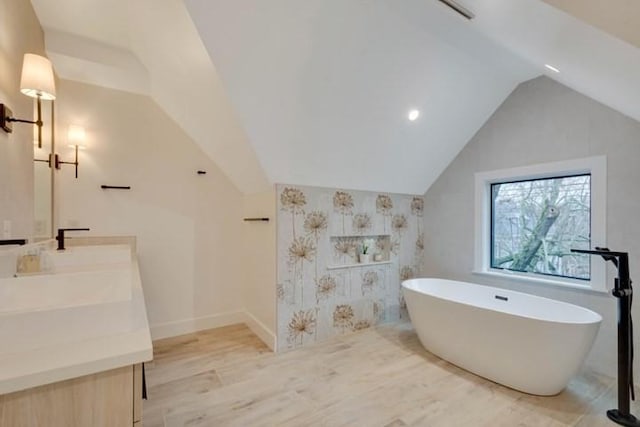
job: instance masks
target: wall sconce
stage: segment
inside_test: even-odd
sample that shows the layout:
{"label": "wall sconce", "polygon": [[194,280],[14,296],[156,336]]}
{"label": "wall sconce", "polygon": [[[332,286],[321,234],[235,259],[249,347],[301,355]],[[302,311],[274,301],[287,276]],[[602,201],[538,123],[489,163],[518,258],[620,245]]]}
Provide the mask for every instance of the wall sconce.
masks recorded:
{"label": "wall sconce", "polygon": [[37,99],[37,121],[21,119],[12,117],[12,112],[9,107],[4,104],[0,104],[0,126],[6,133],[12,133],[12,123],[15,122],[33,124],[37,126],[38,130],[38,147],[42,148],[42,133],[41,100],[55,100],[56,96],[55,82],[51,63],[47,58],[33,54],[25,54],[23,61],[20,89],[23,94]]}
{"label": "wall sconce", "polygon": [[75,149],[75,162],[66,162],[60,160],[58,154],[54,155],[55,168],[60,170],[60,165],[64,164],[68,164],[75,165],[75,178],[78,179],[78,168],[79,164],[78,159],[78,150],[87,148],[82,144],[85,140],[85,130],[83,127],[75,125],[70,125],[68,131],[67,139],[70,147]]}

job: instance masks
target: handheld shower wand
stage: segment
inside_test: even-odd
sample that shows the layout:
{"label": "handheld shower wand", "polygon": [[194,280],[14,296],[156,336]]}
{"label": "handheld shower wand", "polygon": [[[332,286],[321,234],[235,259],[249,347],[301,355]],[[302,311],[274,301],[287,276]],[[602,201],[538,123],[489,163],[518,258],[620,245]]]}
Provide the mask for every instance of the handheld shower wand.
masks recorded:
{"label": "handheld shower wand", "polygon": [[620,425],[630,427],[640,427],[640,421],[630,413],[630,398],[635,400],[633,377],[633,331],[631,309],[633,291],[629,271],[628,253],[611,251],[607,248],[596,247],[595,250],[589,250],[571,249],[572,252],[594,255],[600,255],[606,261],[611,261],[616,267],[618,271],[618,276],[615,280],[612,295],[618,299],[618,409],[607,410],[607,418]]}

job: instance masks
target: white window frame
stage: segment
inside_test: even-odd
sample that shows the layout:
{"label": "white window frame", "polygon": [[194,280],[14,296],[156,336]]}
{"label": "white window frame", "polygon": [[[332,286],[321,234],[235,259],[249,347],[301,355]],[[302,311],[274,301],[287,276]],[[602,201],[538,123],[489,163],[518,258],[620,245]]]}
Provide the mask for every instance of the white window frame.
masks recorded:
{"label": "white window frame", "polygon": [[475,234],[474,267],[473,273],[528,282],[603,292],[607,292],[606,277],[606,263],[596,257],[591,258],[590,281],[525,272],[519,272],[503,269],[492,268],[490,264],[491,226],[491,184],[503,182],[547,178],[590,173],[591,177],[591,247],[606,247],[606,189],[607,165],[606,156],[593,157],[485,172],[475,173]]}

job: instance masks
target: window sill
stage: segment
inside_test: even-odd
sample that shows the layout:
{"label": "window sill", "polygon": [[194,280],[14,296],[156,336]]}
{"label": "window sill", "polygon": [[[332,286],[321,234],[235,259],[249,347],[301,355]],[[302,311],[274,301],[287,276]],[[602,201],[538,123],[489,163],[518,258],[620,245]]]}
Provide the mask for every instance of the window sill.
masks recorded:
{"label": "window sill", "polygon": [[595,288],[588,282],[581,282],[565,280],[558,280],[547,278],[543,278],[538,276],[526,275],[508,271],[478,270],[473,270],[471,274],[511,280],[528,283],[545,285],[550,286],[576,289],[601,294],[609,292],[605,285],[601,288]]}

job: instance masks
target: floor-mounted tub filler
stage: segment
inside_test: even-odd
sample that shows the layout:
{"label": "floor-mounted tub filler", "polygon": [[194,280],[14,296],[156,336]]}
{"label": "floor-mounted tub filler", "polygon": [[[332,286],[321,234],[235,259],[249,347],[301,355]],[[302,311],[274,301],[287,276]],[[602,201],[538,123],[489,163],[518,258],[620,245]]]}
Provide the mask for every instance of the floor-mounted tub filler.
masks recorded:
{"label": "floor-mounted tub filler", "polygon": [[579,306],[518,292],[468,283],[441,279],[413,279],[403,282],[402,286],[411,321],[423,346],[432,353],[460,367],[490,380],[523,392],[538,395],[555,395],[562,391],[580,367],[592,346],[602,320],[599,314]]}
{"label": "floor-mounted tub filler", "polygon": [[640,420],[630,413],[630,399],[635,400],[633,372],[633,360],[634,356],[633,343],[632,310],[631,310],[633,290],[629,270],[629,253],[612,251],[607,248],[595,247],[596,250],[571,249],[572,252],[584,253],[592,255],[599,255],[606,261],[611,261],[617,269],[617,277],[614,281],[612,295],[618,299],[618,408],[607,411],[607,417],[614,422],[625,427],[640,427]]}

